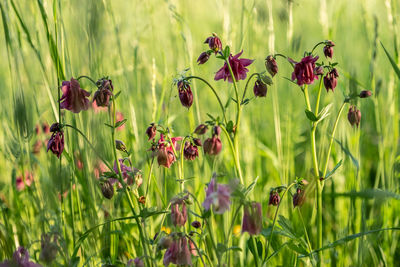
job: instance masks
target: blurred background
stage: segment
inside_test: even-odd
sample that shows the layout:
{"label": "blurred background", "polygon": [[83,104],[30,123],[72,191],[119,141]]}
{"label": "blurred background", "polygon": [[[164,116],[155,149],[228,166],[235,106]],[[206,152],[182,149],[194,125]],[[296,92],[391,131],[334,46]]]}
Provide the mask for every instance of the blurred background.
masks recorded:
{"label": "blurred background", "polygon": [[[1,0],[0,60],[0,159],[0,203],[2,211],[0,221],[0,259],[9,258],[18,244],[30,247],[31,258],[38,257],[40,235],[45,232],[56,232],[63,236],[63,252],[59,254],[58,263],[68,262],[74,247],[84,232],[107,219],[130,215],[121,193],[111,201],[102,197],[96,174],[99,169],[99,160],[81,136],[69,129],[66,134],[61,176],[58,171],[58,159],[44,150],[49,135],[41,126],[57,121],[57,77],[67,79],[85,74],[95,80],[109,75],[116,92],[121,91],[118,101],[118,111],[127,121],[124,128],[117,131],[117,139],[123,140],[131,153],[132,165],[143,171],[143,191],[150,182],[150,192],[145,206],[163,210],[179,189],[176,180],[178,170],[175,166],[167,170],[155,164],[150,177],[151,156],[145,130],[153,121],[171,127],[174,136],[184,136],[192,132],[197,125],[209,119],[208,114],[219,116],[219,106],[211,91],[202,83],[193,80],[194,104],[189,110],[181,106],[173,81],[184,69],[191,68],[187,73],[205,78],[216,88],[225,105],[234,93],[231,84],[214,80],[215,73],[222,65],[222,61],[212,57],[205,65],[196,65],[197,57],[208,48],[204,40],[214,31],[235,55],[243,49],[242,57],[256,60],[249,68],[249,73],[265,71],[265,58],[270,54],[281,53],[298,61],[319,42],[328,39],[335,43],[333,61],[338,62],[339,78],[335,93],[323,91],[321,107],[333,102],[330,116],[320,125],[317,135],[318,156],[324,158],[334,120],[345,95],[363,90],[372,90],[373,97],[353,103],[362,111],[360,128],[352,127],[347,120],[347,107],[341,116],[328,169],[332,169],[341,159],[344,163],[326,184],[324,192],[324,244],[349,235],[374,229],[399,226],[399,95],[400,83],[381,45],[385,46],[395,63],[399,62],[399,2],[394,0],[363,1],[265,0],[144,1],[100,0],[95,1]],[[254,99],[244,109],[241,122],[240,145],[241,164],[247,184],[258,178],[256,187],[249,198],[263,203],[264,226],[270,225],[275,209],[267,205],[271,186],[287,185],[297,177],[312,179],[309,128],[301,89],[285,79],[291,77],[292,67],[282,58],[278,58],[279,72],[265,98]],[[386,231],[366,236],[325,251],[326,262],[333,266],[393,266],[400,258],[399,231]],[[137,230],[133,222],[115,222],[92,232],[81,244],[81,262],[95,267],[108,262],[124,262],[136,256],[139,247]],[[223,151],[217,158],[201,155],[199,160],[185,163],[185,177],[194,177],[184,186],[202,201],[204,197],[204,186],[215,172],[226,175],[220,180],[227,182],[235,177],[234,164],[226,141],[222,137]],[[111,136],[106,125],[108,112],[91,109],[78,115],[65,111],[65,121],[81,129],[101,154],[112,164]],[[314,193],[310,192],[301,211],[313,245],[316,233]],[[299,213],[293,209],[290,196],[283,204],[281,214],[291,219],[294,228],[302,231]],[[272,259],[272,266],[293,266],[297,256],[286,248]],[[159,229],[162,216],[151,217],[147,229],[150,239]],[[31,172],[34,183],[22,189],[17,187],[18,177]],[[234,257],[243,265],[249,252],[245,250]],[[82,80],[82,87],[93,94],[96,89],[86,80]],[[235,106],[231,103],[227,110],[228,118],[235,119]],[[246,243],[244,237],[237,236],[234,241],[239,247]],[[309,91],[314,102],[317,91],[317,82]],[[60,207],[59,192],[65,193],[65,202]],[[295,264],[306,267],[310,262],[301,260]],[[323,58],[321,45],[315,52]],[[57,57],[60,61],[59,75],[56,67]],[[62,228],[62,214],[68,227]],[[227,227],[229,220],[220,220]],[[243,88],[245,81],[238,83]]]}

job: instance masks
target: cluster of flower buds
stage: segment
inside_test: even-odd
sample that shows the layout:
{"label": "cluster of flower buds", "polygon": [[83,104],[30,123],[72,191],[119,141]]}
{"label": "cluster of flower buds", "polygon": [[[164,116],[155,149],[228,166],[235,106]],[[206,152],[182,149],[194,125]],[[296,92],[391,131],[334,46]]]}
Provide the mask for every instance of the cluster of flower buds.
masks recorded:
{"label": "cluster of flower buds", "polygon": [[96,83],[98,89],[94,94],[93,98],[93,102],[96,102],[97,107],[108,107],[109,105],[109,101],[112,94],[114,88],[112,84],[112,81],[105,77],[98,80]]}
{"label": "cluster of flower buds", "polygon": [[337,79],[339,76],[338,72],[337,72],[336,68],[332,68],[326,75],[323,79],[324,85],[328,93],[331,89],[333,93],[334,91],[334,90],[337,85]]}
{"label": "cluster of flower buds", "polygon": [[220,152],[222,148],[222,144],[220,138],[221,128],[217,125],[213,127],[213,131],[212,136],[211,138],[207,138],[204,142],[203,148],[205,153],[211,155],[218,155]]}
{"label": "cluster of flower buds", "polygon": [[54,123],[50,128],[50,132],[52,132],[52,134],[49,141],[48,142],[47,147],[47,151],[49,151],[49,150],[59,158],[61,155],[64,149],[64,133],[63,133],[61,125],[58,123]]}
{"label": "cluster of flower buds", "polygon": [[186,80],[182,80],[178,81],[177,85],[179,96],[180,101],[183,106],[187,108],[189,108],[192,106],[193,102],[193,94],[191,90],[190,83]]}
{"label": "cluster of flower buds", "polygon": [[206,63],[209,59],[211,54],[213,53],[216,54],[220,51],[222,51],[222,43],[218,36],[214,33],[213,32],[212,36],[208,37],[204,43],[208,44],[210,50],[206,51],[201,53],[197,60],[198,65]]}
{"label": "cluster of flower buds", "polygon": [[197,157],[199,156],[198,150],[198,146],[202,146],[202,143],[200,139],[198,138],[192,138],[192,140],[188,142],[185,142],[184,151],[183,150],[184,156],[184,158],[187,160],[193,160]]}

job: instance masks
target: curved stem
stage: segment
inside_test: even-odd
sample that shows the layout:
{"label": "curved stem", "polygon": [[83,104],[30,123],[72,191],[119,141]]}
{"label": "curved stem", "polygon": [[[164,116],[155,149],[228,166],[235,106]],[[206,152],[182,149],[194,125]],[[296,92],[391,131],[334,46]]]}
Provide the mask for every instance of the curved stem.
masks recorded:
{"label": "curved stem", "polygon": [[97,88],[97,85],[95,81],[91,78],[90,77],[85,75],[82,75],[78,77],[77,80],[80,80],[81,78],[85,78],[92,82]]}
{"label": "curved stem", "polygon": [[319,106],[321,93],[322,89],[322,86],[323,78],[321,74],[318,93],[316,103],[315,111],[315,115],[317,116],[319,112]]}
{"label": "curved stem", "polygon": [[222,104],[221,100],[216,91],[211,85],[209,82],[202,78],[197,76],[190,76],[186,77],[187,80],[192,79],[197,79],[205,83],[212,91],[217,99],[220,106],[221,110],[222,111],[225,123],[227,123],[227,121],[225,111],[224,105]]}
{"label": "curved stem", "polygon": [[236,154],[235,148],[232,142],[231,138],[229,134],[225,128],[224,126],[220,125],[220,127],[226,136],[227,139],[230,147],[231,148],[232,156],[233,154],[236,170],[239,176],[240,181],[243,185],[243,179],[241,171],[240,163],[238,158]]}
{"label": "curved stem", "polygon": [[325,41],[324,41],[317,43],[313,48],[311,52],[311,55],[313,53],[316,48],[320,45],[325,43]]}
{"label": "curved stem", "polygon": [[206,266],[202,255],[197,245],[190,236],[186,234],[186,236],[192,243],[195,247],[195,248],[197,251],[199,255],[204,267]]}
{"label": "curved stem", "polygon": [[295,183],[291,183],[286,189],[282,195],[281,200],[279,203],[275,212],[274,218],[271,230],[271,232],[270,236],[268,240],[268,244],[266,250],[265,256],[263,261],[265,264],[266,259],[268,258],[269,248],[272,238],[274,229],[275,227],[276,221],[280,206],[284,198],[284,197],[288,191],[289,191],[291,187],[295,185]]}
{"label": "curved stem", "polygon": [[253,73],[248,79],[245,86],[244,92],[242,98],[240,102],[240,104],[243,104],[244,99],[246,94],[247,88],[252,77],[256,75],[258,76],[261,74],[257,73]]}

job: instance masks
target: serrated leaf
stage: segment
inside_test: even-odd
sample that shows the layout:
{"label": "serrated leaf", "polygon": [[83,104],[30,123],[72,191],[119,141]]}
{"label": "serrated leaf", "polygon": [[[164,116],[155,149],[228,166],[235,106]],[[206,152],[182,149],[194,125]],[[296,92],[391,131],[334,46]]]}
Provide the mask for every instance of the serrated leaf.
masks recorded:
{"label": "serrated leaf", "polygon": [[337,169],[341,166],[343,160],[340,160],[332,170],[326,174],[325,179],[327,179],[335,173]]}
{"label": "serrated leaf", "polygon": [[314,113],[307,109],[305,111],[306,115],[309,120],[314,122],[318,121],[318,119],[314,114]]}
{"label": "serrated leaf", "polygon": [[308,252],[301,244],[297,244],[293,241],[291,242],[289,242],[288,245],[289,248],[298,253],[304,255],[308,254]]}

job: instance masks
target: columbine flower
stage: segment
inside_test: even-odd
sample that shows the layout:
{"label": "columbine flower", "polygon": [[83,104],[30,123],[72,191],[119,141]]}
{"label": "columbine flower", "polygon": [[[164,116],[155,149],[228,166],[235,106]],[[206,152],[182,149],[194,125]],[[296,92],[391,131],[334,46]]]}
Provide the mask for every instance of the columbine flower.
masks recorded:
{"label": "columbine flower", "polygon": [[155,136],[157,132],[157,129],[154,123],[151,123],[149,127],[146,129],[146,133],[148,137],[148,140],[154,139]]}
{"label": "columbine flower", "polygon": [[302,188],[297,188],[296,192],[293,196],[293,204],[294,208],[297,206],[301,206],[304,202],[305,201],[305,197],[304,190],[300,189]]}
{"label": "columbine flower", "polygon": [[194,131],[194,133],[199,134],[197,135],[202,135],[206,133],[208,129],[208,126],[204,124],[199,124],[201,125],[198,125]]}
{"label": "columbine flower", "polygon": [[81,88],[79,82],[71,77],[71,81],[62,81],[62,90],[63,94],[59,101],[60,101],[60,108],[69,110],[75,113],[79,113],[82,110],[87,110],[89,107],[89,100],[87,97],[91,94]]}
{"label": "columbine flower", "polygon": [[211,55],[207,52],[202,52],[204,53],[201,53],[197,60],[197,62],[199,65],[202,64],[206,63],[208,60],[210,56]]}
{"label": "columbine flower", "polygon": [[272,55],[268,55],[265,62],[265,66],[267,70],[271,75],[273,78],[278,72],[278,66],[275,59]]}
{"label": "columbine flower", "polygon": [[[234,56],[230,55],[229,58],[229,63],[236,81],[243,80],[246,78],[248,70],[246,67],[250,65],[254,60],[247,59],[241,58],[243,59],[239,59],[243,52],[243,49],[242,51]],[[224,79],[224,82],[227,78],[229,82],[233,82],[227,63],[225,62],[223,67],[217,72],[214,79],[217,80]]]}
{"label": "columbine flower", "polygon": [[188,246],[187,240],[188,239],[184,236],[180,237],[176,238],[178,239],[174,239],[172,243],[167,250],[164,255],[163,263],[166,267],[167,266],[171,263],[178,265],[192,265],[191,256]]}
{"label": "columbine flower", "polygon": [[242,232],[247,232],[251,235],[256,235],[260,233],[261,232],[262,224],[262,213],[261,204],[256,202],[252,202],[252,203],[244,205],[244,213],[242,223]]}
{"label": "columbine flower", "polygon": [[33,181],[33,177],[32,173],[28,172],[25,172],[25,176],[21,175],[16,178],[16,189],[19,191],[21,191],[25,188],[25,184],[28,187],[30,187]]}
{"label": "columbine flower", "polygon": [[225,211],[229,209],[231,203],[230,199],[230,195],[231,191],[228,185],[217,184],[214,177],[213,177],[208,185],[207,189],[206,190],[206,198],[202,204],[205,209],[205,210],[209,210],[211,205],[213,205],[213,209],[216,214],[221,214],[225,212]]}
{"label": "columbine flower", "polygon": [[[141,185],[142,181],[140,170],[135,168],[132,168],[123,164],[124,160],[125,159],[119,159],[120,168],[122,177],[127,185],[132,185],[134,181],[134,177],[138,188]],[[116,174],[119,172],[118,167],[115,160],[114,160],[114,164],[113,169]],[[112,178],[108,179],[110,180],[111,184],[113,184],[118,181],[118,179]],[[121,187],[121,183],[118,183],[118,186]]]}
{"label": "columbine flower", "polygon": [[268,87],[267,89],[267,85],[264,82],[259,79],[257,79],[254,86],[253,90],[255,97],[265,97],[267,93]]}
{"label": "columbine flower", "polygon": [[13,254],[13,258],[10,260],[6,260],[1,263],[0,262],[0,267],[43,267],[39,264],[35,263],[31,261],[29,261],[29,253],[25,248],[21,247],[19,247]]}
{"label": "columbine flower", "polygon": [[114,193],[114,188],[110,180],[106,180],[101,186],[101,189],[102,193],[105,198],[110,199],[113,197]]}
{"label": "columbine flower", "polygon": [[360,92],[359,97],[362,98],[367,98],[371,96],[372,95],[371,91],[367,90],[364,90]]}
{"label": "columbine flower", "polygon": [[193,227],[197,229],[201,227],[201,222],[200,222],[196,220],[197,221],[193,221],[191,224]]}
{"label": "columbine flower", "polygon": [[276,206],[280,203],[280,198],[279,193],[275,190],[271,190],[270,192],[269,203],[267,204],[271,205]]}
{"label": "columbine flower", "polygon": [[199,156],[198,149],[197,145],[193,144],[190,142],[185,142],[184,153],[184,158],[187,160],[193,160],[197,157]]}
{"label": "columbine flower", "polygon": [[188,195],[184,196],[186,197],[178,198],[173,198],[171,201],[171,219],[174,226],[184,226],[187,220],[187,211],[185,201],[186,200],[188,199]]}
{"label": "columbine flower", "polygon": [[[165,140],[163,134],[161,134],[158,142],[157,159],[159,165],[162,166],[169,168],[176,160],[174,150],[170,143]],[[171,138],[172,143],[173,147],[174,145],[175,151],[179,151],[177,141],[182,139],[180,138],[182,137],[173,137],[175,138]]]}
{"label": "columbine flower", "polygon": [[327,57],[332,58],[333,54],[333,46],[335,46],[335,44],[331,41],[327,41],[325,46],[324,46],[323,50],[325,57]]}
{"label": "columbine flower", "polygon": [[113,88],[112,81],[108,79],[104,78],[102,78],[96,82],[96,84],[98,88],[98,90],[94,93],[93,102],[96,102],[97,107],[105,107],[109,106],[109,102],[110,98],[112,95]]}
{"label": "columbine flower", "polygon": [[319,57],[318,56],[314,57],[311,55],[308,56],[303,58],[300,62],[296,62],[290,58],[287,59],[292,63],[295,64],[293,73],[292,74],[292,80],[296,80],[297,78],[297,83],[300,87],[301,86],[305,84],[312,84],[315,79],[319,79],[315,72],[315,63],[318,59]]}
{"label": "columbine flower", "polygon": [[215,55],[218,51],[221,51],[222,49],[222,43],[218,36],[214,33],[213,32],[212,36],[208,37],[205,41],[204,43],[208,43],[209,44],[209,48],[214,51]]}
{"label": "columbine flower", "polygon": [[337,84],[337,77],[339,76],[337,71],[334,67],[330,72],[327,73],[323,80],[325,87],[328,93],[331,89],[333,92]]}
{"label": "columbine flower", "polygon": [[54,154],[59,158],[62,153],[64,149],[64,136],[63,132],[60,127],[58,123],[55,123],[51,126],[50,131],[53,132],[49,141],[48,142],[47,147],[47,151],[51,150],[53,153]]}
{"label": "columbine flower", "polygon": [[349,108],[348,115],[348,120],[352,126],[356,125],[358,128],[361,118],[361,114],[360,110],[357,109],[356,106],[352,106]]}
{"label": "columbine flower", "polygon": [[185,81],[186,80],[182,80],[177,83],[179,97],[181,104],[185,107],[190,108],[193,103],[193,95],[189,82]]}
{"label": "columbine flower", "polygon": [[211,138],[206,139],[203,146],[204,150],[205,153],[211,155],[215,155],[219,154],[222,148],[222,144],[220,139],[219,136],[221,129],[219,126],[214,126],[213,130],[213,134]]}

